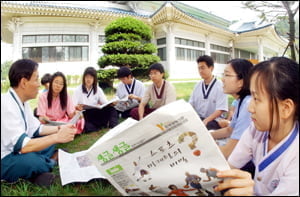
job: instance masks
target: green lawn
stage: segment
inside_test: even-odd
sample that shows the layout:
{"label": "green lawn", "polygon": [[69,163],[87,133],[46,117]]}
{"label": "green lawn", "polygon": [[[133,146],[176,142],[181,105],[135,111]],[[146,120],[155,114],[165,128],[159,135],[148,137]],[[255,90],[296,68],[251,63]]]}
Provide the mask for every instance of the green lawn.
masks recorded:
{"label": "green lawn", "polygon": [[[85,183],[73,183],[62,186],[60,180],[57,180],[54,185],[49,188],[45,188],[39,187],[29,182],[24,180],[20,180],[13,184],[9,184],[5,182],[1,182],[1,196],[67,196],[120,196],[121,194],[111,185],[107,181],[95,179]],[[79,135],[75,137],[74,141],[64,144],[60,144],[56,146],[59,148],[67,148],[70,153],[81,151],[87,149],[104,134],[106,133],[108,129],[104,129],[97,132],[93,132]],[[193,89],[196,82],[187,82],[183,83],[173,83],[176,89],[177,95],[177,99],[183,99],[188,101],[190,95]],[[110,100],[114,95],[114,90],[105,90],[105,93]],[[30,106],[34,109],[37,104],[37,99],[30,100]],[[59,170],[57,165],[53,171],[55,174],[59,175]],[[229,105],[232,100],[229,96]],[[72,91],[69,91],[69,95],[73,93]]]}

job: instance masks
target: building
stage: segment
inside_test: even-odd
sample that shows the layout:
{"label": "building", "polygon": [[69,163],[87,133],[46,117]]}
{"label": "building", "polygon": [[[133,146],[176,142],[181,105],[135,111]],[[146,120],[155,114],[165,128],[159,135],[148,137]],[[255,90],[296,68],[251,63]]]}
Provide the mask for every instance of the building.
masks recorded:
{"label": "building", "polygon": [[101,48],[105,43],[104,29],[111,22],[119,17],[132,16],[146,23],[152,28],[153,34],[152,42],[156,44],[161,61],[171,78],[198,78],[196,59],[200,55],[206,54],[212,56],[215,61],[215,74],[221,73],[227,61],[232,58],[246,58],[256,63],[270,57],[282,54],[288,42],[280,37],[276,32],[273,24],[259,24],[259,22],[237,23],[233,25],[229,21],[196,8],[174,1],[85,1],[81,2],[61,1],[1,1],[1,37],[2,41],[13,44],[13,61],[22,58],[31,58],[39,62],[41,75],[47,72],[61,71],[68,75],[81,75],[86,66],[93,66],[98,69],[97,61],[102,54]]}

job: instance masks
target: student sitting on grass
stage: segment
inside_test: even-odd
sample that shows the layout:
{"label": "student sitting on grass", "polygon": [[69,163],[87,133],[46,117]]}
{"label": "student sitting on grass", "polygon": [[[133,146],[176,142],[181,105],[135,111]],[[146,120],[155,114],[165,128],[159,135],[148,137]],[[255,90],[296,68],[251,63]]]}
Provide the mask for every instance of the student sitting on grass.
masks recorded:
{"label": "student sitting on grass", "polygon": [[147,89],[138,107],[137,108],[133,108],[130,113],[131,117],[137,120],[140,120],[155,110],[162,106],[172,102],[176,100],[176,91],[174,86],[169,82],[165,80],[164,79],[164,70],[163,66],[159,63],[155,63],[150,66],[149,71],[149,75],[153,83]]}
{"label": "student sitting on grass", "polygon": [[[40,95],[38,101],[37,114],[41,123],[46,124],[48,120],[55,121],[68,122],[78,113],[75,109],[72,99],[67,92],[67,85],[65,75],[61,72],[57,72],[53,74],[50,82],[49,91],[45,92]],[[78,134],[82,133],[84,125],[84,121],[81,117],[76,123],[77,133]]]}
{"label": "student sitting on grass", "polygon": [[[83,110],[83,104],[92,105],[101,105],[107,103],[108,101],[102,89],[98,86],[97,77],[97,72],[94,67],[89,67],[84,70],[82,80],[82,84],[77,87],[74,92],[73,96],[73,100],[77,110]],[[100,131],[103,128],[107,128],[107,127],[111,128],[115,127],[118,123],[118,116],[117,112],[113,106],[109,105],[101,109],[95,108],[90,109],[86,109],[83,113],[84,119],[85,121],[84,132]]]}
{"label": "student sitting on grass", "polygon": [[117,76],[120,81],[121,81],[118,85],[116,91],[116,96],[117,96],[121,99],[127,96],[129,100],[130,98],[131,103],[127,103],[134,107],[132,107],[122,112],[123,111],[118,111],[119,114],[121,114],[122,118],[126,118],[130,117],[130,113],[131,109],[139,105],[140,102],[144,94],[145,90],[145,85],[140,81],[134,78],[131,71],[128,67],[124,66],[117,71]]}
{"label": "student sitting on grass", "polygon": [[72,125],[56,126],[49,126],[41,125],[37,118],[34,117],[28,101],[35,98],[38,93],[40,85],[38,74],[38,64],[32,60],[26,59],[22,59],[13,63],[9,71],[9,79],[11,87],[6,94],[1,94],[1,179],[10,182],[16,182],[20,178],[29,180],[33,183],[43,186],[48,186],[52,184],[55,178],[54,174],[50,173],[57,162],[57,150],[55,153],[55,144],[73,141],[76,130]]}

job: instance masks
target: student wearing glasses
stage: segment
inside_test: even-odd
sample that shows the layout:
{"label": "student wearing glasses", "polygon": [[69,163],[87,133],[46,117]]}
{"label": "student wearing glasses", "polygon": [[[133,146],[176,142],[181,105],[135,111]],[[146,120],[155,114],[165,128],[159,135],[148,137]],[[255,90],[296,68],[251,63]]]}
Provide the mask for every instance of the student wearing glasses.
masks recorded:
{"label": "student wearing glasses", "polygon": [[143,97],[138,107],[137,108],[133,108],[130,113],[131,117],[137,120],[140,120],[155,110],[162,106],[172,102],[176,100],[176,91],[174,86],[169,82],[164,79],[164,69],[161,63],[155,63],[150,66],[149,71],[149,76],[153,83],[147,88]]}

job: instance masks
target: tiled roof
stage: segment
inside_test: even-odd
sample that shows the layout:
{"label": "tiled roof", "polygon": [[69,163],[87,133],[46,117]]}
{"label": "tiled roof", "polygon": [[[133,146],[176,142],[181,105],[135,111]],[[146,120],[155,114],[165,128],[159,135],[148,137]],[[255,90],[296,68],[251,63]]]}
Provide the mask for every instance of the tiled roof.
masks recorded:
{"label": "tiled roof", "polygon": [[117,8],[105,7],[97,7],[93,6],[93,7],[85,5],[67,4],[69,5],[57,4],[53,4],[53,2],[49,1],[51,2],[44,1],[46,2],[40,1],[23,2],[21,1],[1,1],[1,4],[6,4],[18,6],[28,6],[35,7],[40,8],[38,7],[44,8],[63,9],[78,11],[82,11],[99,12],[109,12],[117,14],[122,14],[135,16],[144,17],[149,17],[149,15],[146,15],[137,13],[130,11]]}

